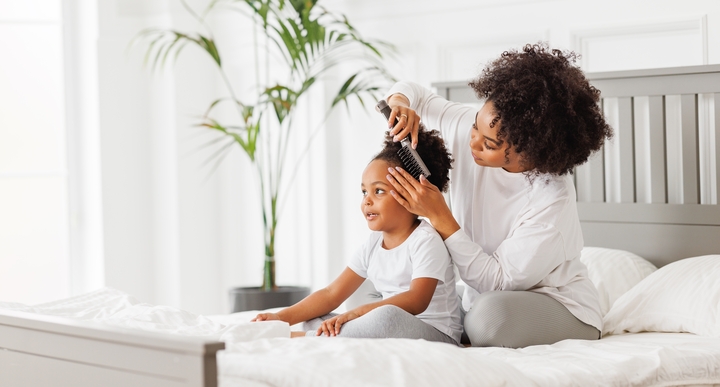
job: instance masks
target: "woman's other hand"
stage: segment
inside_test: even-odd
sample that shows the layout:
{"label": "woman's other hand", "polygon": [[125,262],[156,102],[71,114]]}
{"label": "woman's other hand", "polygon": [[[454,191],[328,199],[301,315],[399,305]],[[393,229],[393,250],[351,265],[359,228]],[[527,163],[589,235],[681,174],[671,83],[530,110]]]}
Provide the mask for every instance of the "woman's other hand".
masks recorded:
{"label": "woman's other hand", "polygon": [[354,311],[350,311],[331,318],[324,321],[320,327],[317,331],[316,335],[319,336],[323,335],[330,336],[337,336],[340,332],[341,326],[347,322],[355,319],[361,316]]}
{"label": "woman's other hand", "polygon": [[261,313],[251,320],[251,322],[264,321],[276,320],[280,320],[279,316],[275,313]]}
{"label": "woman's other hand", "polygon": [[391,195],[404,207],[410,212],[419,216],[426,217],[444,240],[461,228],[454,218],[440,190],[421,175],[419,181],[415,179],[406,171],[400,167],[388,168],[389,174],[386,178],[395,189],[390,191]]}
{"label": "woman's other hand", "polygon": [[[396,93],[389,97],[387,103],[392,109],[388,123],[390,131],[390,135],[394,136],[394,141],[399,141],[410,135],[412,148],[415,149],[417,147],[419,124],[420,126],[420,116],[414,110],[410,108],[410,102],[404,95]],[[395,123],[396,117],[398,121]]]}

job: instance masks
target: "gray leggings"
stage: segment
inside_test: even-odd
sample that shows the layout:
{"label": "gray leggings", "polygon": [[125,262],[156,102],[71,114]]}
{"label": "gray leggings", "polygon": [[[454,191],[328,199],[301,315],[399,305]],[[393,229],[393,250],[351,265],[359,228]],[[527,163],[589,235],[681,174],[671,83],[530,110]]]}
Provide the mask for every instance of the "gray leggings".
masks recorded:
{"label": "gray leggings", "polygon": [[529,291],[494,291],[480,294],[474,301],[472,307],[464,316],[464,329],[463,342],[478,347],[503,347],[518,348],[532,345],[551,344],[566,339],[576,339],[595,340],[600,338],[599,330],[582,322],[569,312],[566,307],[549,296]]}
{"label": "gray leggings", "polygon": [[[428,341],[444,342],[459,345],[454,339],[445,334],[411,314],[400,308],[393,305],[383,305],[358,318],[343,324],[337,337],[362,338],[397,338],[424,339]],[[306,336],[316,336],[317,330],[321,325],[323,321],[333,317],[338,314],[330,314],[307,321],[303,323],[302,330],[306,331]]]}

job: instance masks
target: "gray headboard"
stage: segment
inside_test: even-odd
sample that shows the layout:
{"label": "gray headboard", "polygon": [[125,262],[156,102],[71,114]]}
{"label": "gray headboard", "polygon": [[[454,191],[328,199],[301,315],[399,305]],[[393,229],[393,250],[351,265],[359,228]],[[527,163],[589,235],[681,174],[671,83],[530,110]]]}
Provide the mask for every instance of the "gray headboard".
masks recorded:
{"label": "gray headboard", "polygon": [[[637,254],[660,266],[687,257],[709,254],[720,254],[720,153],[720,65],[699,66],[586,74],[588,78],[602,93],[601,106],[614,130],[614,138],[585,164],[577,168],[574,174],[578,198],[578,207],[586,245],[627,250]],[[433,84],[439,94],[454,102],[479,102],[465,82],[439,82]]]}

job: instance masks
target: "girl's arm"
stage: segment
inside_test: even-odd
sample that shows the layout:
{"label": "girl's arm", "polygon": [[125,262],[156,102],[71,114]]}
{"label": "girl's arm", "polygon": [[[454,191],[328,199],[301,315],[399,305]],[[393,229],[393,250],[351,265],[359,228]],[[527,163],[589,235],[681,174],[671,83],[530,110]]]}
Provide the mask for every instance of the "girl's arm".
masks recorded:
{"label": "girl's arm", "polygon": [[416,278],[411,281],[409,290],[384,300],[363,305],[347,312],[324,321],[318,330],[316,335],[323,335],[334,336],[339,334],[342,324],[360,317],[378,307],[385,305],[394,305],[414,315],[420,314],[426,310],[432,299],[438,282],[436,278]]}
{"label": "girl's arm", "polygon": [[333,311],[353,293],[366,280],[348,268],[344,268],[346,269],[328,286],[313,293],[299,302],[290,307],[284,309],[277,313],[262,313],[257,315],[252,321],[280,320],[287,322],[291,325],[325,315]]}

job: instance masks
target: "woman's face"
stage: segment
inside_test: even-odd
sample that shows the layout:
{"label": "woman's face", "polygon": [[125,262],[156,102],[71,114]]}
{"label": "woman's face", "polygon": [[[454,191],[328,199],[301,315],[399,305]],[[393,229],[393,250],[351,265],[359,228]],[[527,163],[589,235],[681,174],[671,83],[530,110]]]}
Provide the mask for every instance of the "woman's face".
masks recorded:
{"label": "woman's face", "polygon": [[510,172],[522,172],[526,170],[521,164],[521,155],[516,152],[514,148],[510,148],[506,156],[506,150],[508,150],[508,144],[500,139],[497,134],[502,122],[498,121],[491,127],[493,120],[496,116],[494,105],[491,101],[487,101],[476,115],[475,121],[471,128],[471,137],[469,145],[473,157],[476,164],[489,167],[501,167]]}
{"label": "woman's face", "polygon": [[374,231],[379,231],[390,232],[398,230],[404,230],[411,226],[414,221],[415,216],[405,209],[390,193],[392,187],[387,180],[388,170],[391,165],[387,162],[383,160],[372,160],[368,165],[363,173],[361,187],[362,194],[361,209],[370,229]]}

